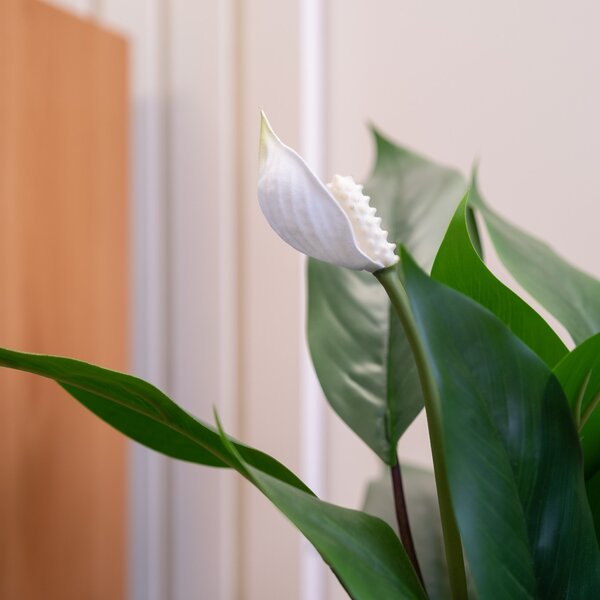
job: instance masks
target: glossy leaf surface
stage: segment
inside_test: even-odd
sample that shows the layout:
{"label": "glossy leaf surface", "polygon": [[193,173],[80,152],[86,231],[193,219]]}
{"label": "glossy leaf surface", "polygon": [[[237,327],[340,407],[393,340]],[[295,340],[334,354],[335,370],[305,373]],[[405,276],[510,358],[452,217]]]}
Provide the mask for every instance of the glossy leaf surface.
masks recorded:
{"label": "glossy leaf surface", "polygon": [[472,298],[490,310],[551,367],[557,364],[561,358],[569,352],[559,337],[537,312],[495,277],[481,259],[470,236],[468,220],[468,194],[459,206],[450,224],[436,257],[432,271],[432,277]]}
{"label": "glossy leaf surface", "polygon": [[581,444],[583,449],[586,478],[590,478],[600,471],[600,411],[597,406],[600,401],[600,333],[580,344],[555,367],[555,374],[561,384],[569,401],[572,413],[577,423],[583,423],[580,432]]}
{"label": "glossy leaf surface", "polygon": [[[386,294],[371,274],[350,271],[310,259],[308,273],[309,291],[308,336],[312,358],[320,382],[328,401],[338,414],[373,450],[385,463],[394,464],[397,441],[422,408],[423,402],[415,364],[399,321],[392,311]],[[375,167],[365,189],[382,220],[382,226],[389,231],[389,241],[402,243],[413,253],[424,268],[429,269],[451,217],[465,190],[465,182],[458,172],[441,166],[394,144],[375,132],[377,155]]]}
{"label": "glossy leaf surface", "polygon": [[[54,380],[83,405],[109,424],[132,439],[152,449],[174,458],[210,466],[229,467],[229,453],[224,447],[217,431],[195,419],[173,402],[157,388],[141,379],[76,360],[61,357],[23,353],[0,348],[0,366],[25,371]],[[237,449],[249,464],[304,491],[309,491],[303,483],[283,465],[264,453],[240,444],[236,444]]]}
{"label": "glossy leaf surface", "polygon": [[568,263],[546,244],[509,223],[486,205],[477,189],[475,177],[470,200],[483,217],[498,255],[517,282],[564,325],[577,345],[600,331],[600,282]]}
{"label": "glossy leaf surface", "polygon": [[350,596],[356,600],[426,599],[426,595],[417,578],[398,538],[384,521],[359,511],[342,508],[325,502],[248,465],[222,432],[224,444],[230,449],[231,458],[238,464],[236,468],[261,490],[264,495],[294,524],[315,547],[323,558],[330,566]]}
{"label": "glossy leaf surface", "polygon": [[592,598],[600,596],[600,554],[594,533],[592,516],[587,501],[578,439],[562,388],[545,363],[522,342],[494,315],[471,299],[427,277],[405,252],[402,257],[407,292],[439,396],[448,472],[453,503],[471,573],[480,597],[500,600],[526,598]]}

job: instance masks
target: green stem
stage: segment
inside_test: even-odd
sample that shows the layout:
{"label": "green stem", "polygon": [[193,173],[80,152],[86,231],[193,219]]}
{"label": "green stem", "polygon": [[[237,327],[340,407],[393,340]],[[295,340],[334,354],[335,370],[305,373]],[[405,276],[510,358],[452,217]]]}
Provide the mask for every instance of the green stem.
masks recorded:
{"label": "green stem", "polygon": [[583,413],[579,427],[579,431],[581,431],[591,415],[600,403],[600,391],[588,405]]}
{"label": "green stem", "polygon": [[582,425],[581,421],[582,419],[582,415],[581,413],[583,401],[591,375],[591,371],[589,371],[585,377],[579,389],[574,407],[574,417],[575,421],[578,431],[581,431]]}
{"label": "green stem", "polygon": [[453,600],[464,600],[468,598],[464,563],[461,539],[455,518],[451,499],[445,458],[442,442],[442,426],[439,401],[437,390],[414,319],[406,293],[399,281],[395,267],[378,271],[374,274],[385,290],[401,321],[415,360],[422,389],[429,433],[444,541],[445,554],[448,568],[451,592]]}

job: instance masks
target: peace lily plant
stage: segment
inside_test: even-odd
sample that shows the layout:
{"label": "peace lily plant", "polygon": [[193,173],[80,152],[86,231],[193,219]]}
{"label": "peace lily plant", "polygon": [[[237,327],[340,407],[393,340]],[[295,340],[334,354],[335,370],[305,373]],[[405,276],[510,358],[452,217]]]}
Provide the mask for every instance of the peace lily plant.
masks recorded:
{"label": "peace lily plant", "polygon": [[[258,193],[260,205],[271,226],[286,242],[309,256],[308,339],[315,368],[328,402],[352,430],[371,448],[392,475],[369,484],[363,511],[349,510],[323,501],[279,461],[226,435],[216,415],[216,429],[192,417],[154,386],[140,379],[68,358],[34,355],[0,348],[0,365],[51,378],[91,411],[129,437],[171,457],[210,466],[234,469],[256,486],[313,544],[351,598],[364,600],[409,599],[600,599],[600,369],[600,283],[562,260],[550,248],[504,220],[483,201],[474,175],[468,185],[460,174],[397,146],[374,130],[378,159],[364,190],[352,178],[338,176],[324,186],[295,152],[282,143],[262,116]],[[572,340],[567,346],[536,311],[495,277],[485,264],[477,224],[484,223],[496,252],[518,284],[562,324]],[[396,451],[399,439],[424,406],[426,413],[435,473],[399,464]]]}

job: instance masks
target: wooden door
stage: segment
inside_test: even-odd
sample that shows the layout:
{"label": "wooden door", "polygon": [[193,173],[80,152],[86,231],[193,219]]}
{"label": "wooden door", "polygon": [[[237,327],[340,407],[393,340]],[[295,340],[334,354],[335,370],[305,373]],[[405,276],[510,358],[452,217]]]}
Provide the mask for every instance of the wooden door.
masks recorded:
{"label": "wooden door", "polygon": [[[122,370],[128,367],[128,248],[127,47],[123,39],[98,27],[35,0],[0,0],[0,345],[28,351],[68,355]],[[117,600],[125,595],[125,440],[73,400],[55,384],[29,375],[1,370],[0,375],[0,597],[4,600]]]}

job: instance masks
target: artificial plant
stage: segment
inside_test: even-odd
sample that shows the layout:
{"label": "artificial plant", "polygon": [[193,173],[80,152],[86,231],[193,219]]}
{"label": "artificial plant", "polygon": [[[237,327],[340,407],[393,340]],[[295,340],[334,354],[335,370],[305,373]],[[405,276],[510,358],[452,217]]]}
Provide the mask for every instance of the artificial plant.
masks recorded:
{"label": "artificial plant", "polygon": [[[215,467],[233,468],[252,483],[310,540],[352,599],[368,600],[441,598],[495,600],[542,598],[590,599],[600,597],[600,409],[600,283],[565,262],[548,247],[505,221],[483,202],[474,174],[468,184],[456,170],[445,168],[396,145],[374,130],[378,160],[364,189],[351,178],[336,176],[328,187],[319,181],[300,157],[278,139],[263,114],[258,187],[260,206],[273,229],[286,241],[309,256],[308,340],[315,368],[328,402],[389,469],[390,481],[371,484],[364,511],[349,510],[318,499],[297,476],[273,458],[227,436],[216,415],[216,428],[198,421],[147,381],[71,359],[0,349],[0,365],[53,379],[87,408],[127,436],[170,457]],[[485,264],[475,217],[485,224],[497,253],[519,284],[563,324],[574,342],[567,345],[532,307],[497,279]],[[433,474],[398,464],[397,442],[424,406],[426,412],[434,467]]]}

